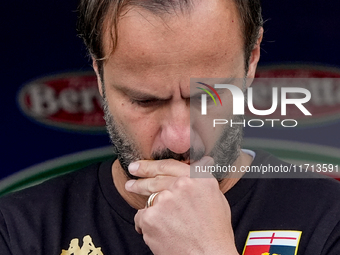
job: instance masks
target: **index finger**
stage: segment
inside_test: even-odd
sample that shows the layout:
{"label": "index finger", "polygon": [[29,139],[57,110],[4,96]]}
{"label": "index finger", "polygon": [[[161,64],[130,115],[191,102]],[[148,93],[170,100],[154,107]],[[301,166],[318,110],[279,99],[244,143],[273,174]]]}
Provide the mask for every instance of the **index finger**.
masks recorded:
{"label": "index finger", "polygon": [[163,160],[142,160],[131,163],[128,168],[130,173],[135,176],[147,178],[152,178],[160,175],[177,176],[190,176],[190,167],[188,164],[172,159],[165,159]]}
{"label": "index finger", "polygon": [[[130,173],[135,176],[147,178],[152,178],[161,175],[179,177],[183,176],[190,177],[190,165],[173,159],[166,159],[162,160],[142,160],[131,163],[128,168]],[[203,165],[207,164],[207,163],[212,161],[212,157],[203,157],[200,161],[193,163],[195,164],[199,163]]]}

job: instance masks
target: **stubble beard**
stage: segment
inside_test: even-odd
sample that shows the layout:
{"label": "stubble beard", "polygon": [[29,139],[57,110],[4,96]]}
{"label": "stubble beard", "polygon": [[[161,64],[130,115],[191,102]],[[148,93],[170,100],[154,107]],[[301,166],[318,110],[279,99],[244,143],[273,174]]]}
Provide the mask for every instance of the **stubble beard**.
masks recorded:
{"label": "stubble beard", "polygon": [[132,141],[128,136],[117,124],[109,110],[108,103],[104,93],[103,101],[104,121],[105,119],[107,132],[108,132],[113,146],[113,150],[117,157],[122,168],[123,168],[124,172],[129,179],[138,179],[129,173],[128,168],[129,164],[135,161],[143,159],[143,158],[139,151],[136,147]]}
{"label": "stubble beard", "polygon": [[[106,127],[113,145],[114,151],[126,176],[130,179],[138,179],[138,177],[131,175],[128,170],[129,164],[135,161],[142,160],[144,159],[140,151],[132,140],[115,121],[113,116],[110,112],[107,100],[104,93],[103,103],[104,117],[106,123]],[[209,155],[214,159],[214,163],[223,166],[228,166],[233,164],[239,156],[241,145],[243,138],[243,129],[241,124],[238,124],[231,127],[226,125],[220,137]],[[191,147],[187,152],[180,154],[175,153],[168,149],[163,149],[153,152],[150,159],[154,160],[173,159],[180,161],[190,161],[190,159],[194,161],[200,160],[205,154],[205,150],[200,148],[195,148]],[[222,181],[224,178],[228,178],[228,173],[223,172],[219,173],[214,172],[213,175],[218,181]],[[243,122],[244,118],[243,116],[233,116],[233,123],[238,122]]]}
{"label": "stubble beard", "polygon": [[[243,139],[243,128],[242,124],[238,124],[231,126],[226,126],[223,131],[220,137],[216,143],[210,155],[214,160],[215,165],[224,166],[228,167],[232,165],[240,155],[241,146]],[[219,182],[226,178],[228,178],[230,173],[226,172],[214,172],[213,175]],[[232,123],[243,123],[245,117],[237,115],[232,117]],[[231,121],[228,122],[231,123]]]}

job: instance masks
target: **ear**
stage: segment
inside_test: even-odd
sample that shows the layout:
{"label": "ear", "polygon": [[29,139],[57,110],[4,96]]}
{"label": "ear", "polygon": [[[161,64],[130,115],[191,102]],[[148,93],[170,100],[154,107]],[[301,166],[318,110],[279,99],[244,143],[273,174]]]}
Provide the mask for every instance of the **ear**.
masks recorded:
{"label": "ear", "polygon": [[247,75],[247,78],[249,78],[252,80],[254,79],[257,66],[258,63],[260,58],[260,46],[263,36],[263,28],[261,27],[259,32],[259,36],[257,40],[256,44],[252,50],[249,62],[249,67]]}
{"label": "ear", "polygon": [[92,56],[92,60],[93,68],[96,74],[97,78],[97,82],[99,91],[101,96],[103,97],[103,95],[102,86],[103,86],[99,71],[98,64],[98,63]]}

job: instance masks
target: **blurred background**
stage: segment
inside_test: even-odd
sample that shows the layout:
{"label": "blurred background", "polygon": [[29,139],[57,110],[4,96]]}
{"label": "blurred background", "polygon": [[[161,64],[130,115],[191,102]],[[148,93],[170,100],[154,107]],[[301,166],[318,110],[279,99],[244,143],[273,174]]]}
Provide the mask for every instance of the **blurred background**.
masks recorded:
{"label": "blurred background", "polygon": [[[109,157],[112,153],[109,138],[105,131],[95,77],[91,69],[91,63],[81,40],[76,36],[77,0],[61,1],[52,0],[18,1],[1,1],[1,70],[1,134],[2,148],[0,156],[0,195],[16,189],[34,184],[51,177]],[[257,76],[263,78],[285,78],[335,78],[340,77],[340,53],[339,46],[340,36],[339,1],[308,0],[263,0],[263,15],[266,22],[259,69]],[[286,160],[297,163],[305,162],[328,163],[340,166],[340,83],[334,83],[320,86],[309,105],[316,114],[311,122],[300,124],[299,128],[287,130],[279,127],[266,127],[259,129],[246,128],[244,147],[253,149],[258,148],[266,150]],[[336,179],[340,174],[332,173]]]}

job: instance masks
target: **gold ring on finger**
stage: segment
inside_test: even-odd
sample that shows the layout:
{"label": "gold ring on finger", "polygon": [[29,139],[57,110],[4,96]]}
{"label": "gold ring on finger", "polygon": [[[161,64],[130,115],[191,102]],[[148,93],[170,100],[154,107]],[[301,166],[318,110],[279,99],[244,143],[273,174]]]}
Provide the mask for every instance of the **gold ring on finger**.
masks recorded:
{"label": "gold ring on finger", "polygon": [[149,197],[146,204],[146,208],[148,208],[152,206],[154,202],[155,197],[160,193],[158,192],[154,193],[152,193]]}

